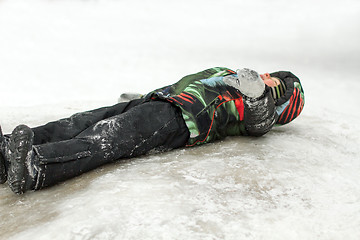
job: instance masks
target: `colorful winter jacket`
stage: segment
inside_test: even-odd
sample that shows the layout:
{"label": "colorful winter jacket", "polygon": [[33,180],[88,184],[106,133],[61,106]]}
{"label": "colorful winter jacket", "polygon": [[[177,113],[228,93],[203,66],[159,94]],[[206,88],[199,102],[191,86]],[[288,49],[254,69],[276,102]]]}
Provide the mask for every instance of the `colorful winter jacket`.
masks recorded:
{"label": "colorful winter jacket", "polygon": [[259,136],[264,134],[269,131],[274,124],[276,119],[275,107],[274,102],[268,90],[260,97],[255,99],[246,97],[236,88],[225,83],[228,80],[237,80],[236,72],[227,68],[220,67],[216,67],[194,74],[186,76],[176,83],[153,91],[145,96],[146,99],[160,99],[168,101],[178,106],[182,110],[182,114],[190,133],[190,138],[187,146],[192,146],[213,141],[218,139],[222,139],[227,136],[242,135],[248,135]]}

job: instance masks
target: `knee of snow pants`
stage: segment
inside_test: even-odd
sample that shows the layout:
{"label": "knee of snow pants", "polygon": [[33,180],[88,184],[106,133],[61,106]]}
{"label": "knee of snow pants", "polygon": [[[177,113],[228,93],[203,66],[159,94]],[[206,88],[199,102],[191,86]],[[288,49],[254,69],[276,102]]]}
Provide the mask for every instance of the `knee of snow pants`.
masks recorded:
{"label": "knee of snow pants", "polygon": [[137,99],[127,102],[119,103],[112,106],[99,108],[97,109],[84,112],[77,113],[67,118],[61,119],[56,121],[50,122],[42,126],[37,127],[32,129],[34,133],[34,144],[42,144],[51,142],[55,142],[72,139],[73,138],[86,129],[99,121],[125,112],[138,105],[143,103],[145,99]]}

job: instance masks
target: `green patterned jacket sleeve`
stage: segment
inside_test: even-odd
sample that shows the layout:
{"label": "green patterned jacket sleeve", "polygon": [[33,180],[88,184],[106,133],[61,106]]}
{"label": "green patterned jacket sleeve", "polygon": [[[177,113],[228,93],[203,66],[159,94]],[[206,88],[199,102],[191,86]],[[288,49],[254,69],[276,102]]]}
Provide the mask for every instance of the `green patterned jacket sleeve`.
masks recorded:
{"label": "green patterned jacket sleeve", "polygon": [[193,74],[185,76],[176,83],[153,91],[145,96],[149,99],[156,99],[158,98],[166,100],[174,104],[180,108],[186,124],[190,132],[190,138],[188,142],[188,146],[201,144],[225,137],[229,135],[247,135],[243,123],[244,107],[240,93],[234,88],[225,84],[222,79],[227,76],[236,76],[235,72],[227,68],[220,67],[212,68]]}

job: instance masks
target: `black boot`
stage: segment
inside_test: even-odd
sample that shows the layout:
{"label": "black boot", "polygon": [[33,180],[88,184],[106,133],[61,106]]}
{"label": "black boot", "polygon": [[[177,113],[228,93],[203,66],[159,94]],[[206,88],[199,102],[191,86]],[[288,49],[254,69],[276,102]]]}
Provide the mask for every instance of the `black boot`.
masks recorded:
{"label": "black boot", "polygon": [[17,194],[21,194],[30,189],[31,189],[34,184],[34,171],[33,160],[34,156],[33,147],[33,143],[34,133],[29,127],[24,125],[20,125],[15,128],[12,133],[10,139],[10,164],[8,172],[8,182],[9,186],[13,192]]}
{"label": "black boot", "polygon": [[6,182],[7,178],[7,173],[8,161],[6,152],[7,150],[7,140],[3,134],[2,135],[1,125],[0,128],[0,184],[2,184]]}

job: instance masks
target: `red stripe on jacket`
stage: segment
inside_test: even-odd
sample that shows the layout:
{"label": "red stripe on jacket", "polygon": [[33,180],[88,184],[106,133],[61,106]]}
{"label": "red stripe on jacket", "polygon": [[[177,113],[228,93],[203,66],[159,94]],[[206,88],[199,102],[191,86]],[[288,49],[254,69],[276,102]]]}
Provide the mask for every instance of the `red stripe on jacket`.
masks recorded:
{"label": "red stripe on jacket", "polygon": [[[242,98],[239,98],[235,99],[231,99],[223,102],[218,105],[214,111],[213,114],[210,126],[206,136],[203,140],[198,140],[192,144],[190,145],[186,145],[186,147],[190,147],[196,145],[194,144],[200,143],[206,141],[207,137],[209,136],[210,132],[211,131],[215,116],[215,113],[217,109],[218,108],[223,104],[230,101],[234,101],[235,103],[235,105],[239,114],[240,120],[243,120],[244,116],[244,106]],[[219,95],[219,99],[221,97],[222,99],[221,95]]]}

